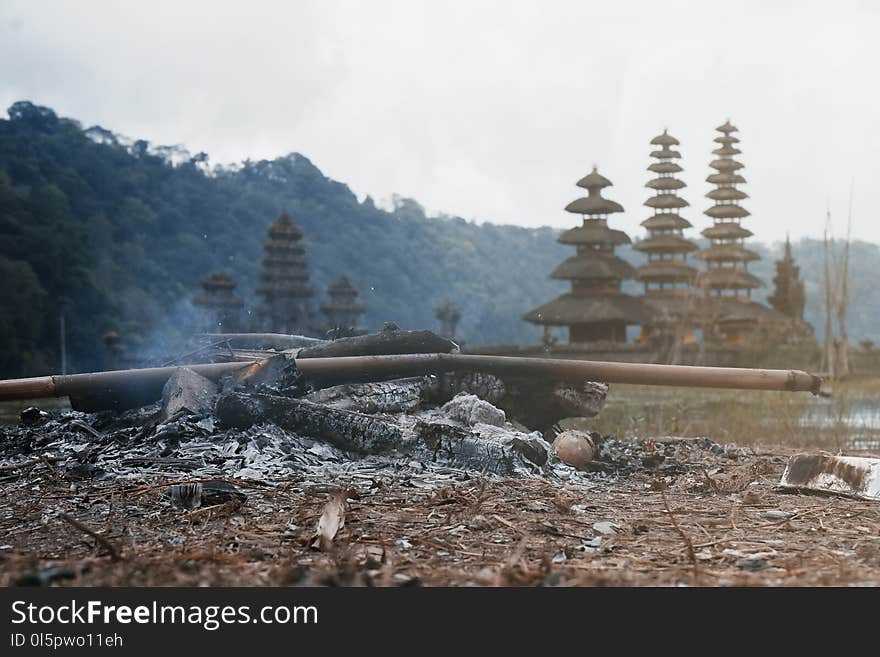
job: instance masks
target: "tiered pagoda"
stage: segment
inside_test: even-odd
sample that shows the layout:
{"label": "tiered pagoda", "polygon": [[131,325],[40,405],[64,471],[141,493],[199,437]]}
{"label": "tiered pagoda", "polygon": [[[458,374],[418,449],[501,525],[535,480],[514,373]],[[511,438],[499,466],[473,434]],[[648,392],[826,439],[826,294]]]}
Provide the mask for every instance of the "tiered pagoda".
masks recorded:
{"label": "tiered pagoda", "polygon": [[665,130],[662,134],[652,139],[650,144],[660,147],[651,153],[651,157],[658,160],[649,166],[648,170],[657,175],[645,185],[656,193],[643,204],[655,211],[653,215],[640,224],[647,229],[648,237],[635,244],[634,249],[647,254],[648,262],[637,269],[637,277],[644,285],[646,302],[653,315],[654,323],[666,323],[680,319],[687,313],[692,284],[697,274],[696,269],[688,265],[687,254],[698,250],[698,246],[683,236],[683,230],[693,226],[688,220],[680,216],[681,209],[689,206],[688,202],[678,196],[678,191],[686,186],[684,182],[675,177],[683,168],[673,160],[680,159],[680,153],[670,147],[679,145],[679,141]]}
{"label": "tiered pagoda", "polygon": [[235,293],[236,281],[227,272],[213,272],[199,280],[203,291],[194,297],[193,303],[201,310],[200,329],[206,332],[235,332],[241,330],[243,302],[242,298]]}
{"label": "tiered pagoda", "polygon": [[751,214],[739,204],[748,195],[736,187],[746,182],[738,172],[744,166],[732,157],[742,152],[735,146],[740,140],[731,134],[738,130],[728,122],[716,129],[722,134],[713,140],[721,145],[712,152],[718,157],[709,164],[717,172],[708,176],[707,181],[717,186],[706,195],[716,203],[704,212],[713,220],[713,225],[703,230],[702,235],[710,240],[709,248],[702,250],[697,256],[706,262],[706,270],[699,275],[699,284],[709,296],[741,298],[750,299],[752,289],[762,286],[762,282],[748,272],[748,262],[760,259],[758,254],[743,247],[745,238],[752,236],[752,232],[741,225],[742,219]]}
{"label": "tiered pagoda", "polygon": [[269,240],[264,247],[265,252],[260,275],[260,283],[256,290],[260,303],[257,310],[257,321],[263,331],[285,333],[308,333],[312,322],[312,313],[309,305],[314,292],[310,285],[304,248],[301,242],[303,234],[287,213],[283,212],[268,229]]}
{"label": "tiered pagoda", "polygon": [[614,201],[603,198],[601,190],[613,184],[598,172],[594,166],[592,172],[577,182],[578,186],[588,191],[588,195],[572,202],[564,209],[583,218],[582,225],[567,231],[560,236],[559,243],[576,246],[577,253],[559,265],[551,274],[552,278],[571,281],[571,291],[546,304],[527,313],[524,320],[547,327],[568,326],[570,343],[582,343],[599,341],[626,342],[626,326],[643,323],[647,315],[641,299],[624,294],[621,290],[621,280],[636,278],[636,273],[633,267],[614,253],[616,246],[630,243],[630,238],[622,231],[608,227],[608,215],[623,212],[622,206]]}
{"label": "tiered pagoda", "polygon": [[705,262],[705,269],[698,275],[697,285],[704,293],[703,311],[713,333],[718,328],[724,341],[735,342],[763,319],[778,319],[778,314],[765,306],[751,301],[751,290],[763,286],[763,282],[748,271],[748,263],[760,259],[760,255],[744,247],[745,239],[752,236],[752,232],[742,226],[742,220],[751,214],[739,204],[749,196],[737,186],[747,182],[739,172],[744,166],[733,157],[742,153],[737,147],[739,139],[732,135],[737,129],[729,121],[716,129],[721,134],[713,140],[719,145],[713,152],[716,157],[709,166],[716,171],[705,179],[716,186],[707,195],[715,204],[704,212],[714,223],[700,233],[710,241],[710,246],[696,255]]}
{"label": "tiered pagoda", "polygon": [[320,311],[324,316],[326,329],[348,336],[360,334],[363,332],[358,326],[364,311],[364,305],[358,301],[358,291],[351,283],[347,277],[343,275],[327,288],[327,299],[320,307]]}

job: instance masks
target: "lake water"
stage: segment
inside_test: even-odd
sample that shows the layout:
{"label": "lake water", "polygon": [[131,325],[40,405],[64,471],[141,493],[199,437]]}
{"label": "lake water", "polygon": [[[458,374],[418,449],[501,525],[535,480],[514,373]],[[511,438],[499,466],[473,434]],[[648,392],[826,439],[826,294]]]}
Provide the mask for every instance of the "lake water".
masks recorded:
{"label": "lake water", "polygon": [[801,418],[802,426],[811,428],[832,430],[837,429],[845,430],[853,448],[875,450],[880,449],[880,400],[865,398],[838,402],[833,399],[816,399],[807,408]]}

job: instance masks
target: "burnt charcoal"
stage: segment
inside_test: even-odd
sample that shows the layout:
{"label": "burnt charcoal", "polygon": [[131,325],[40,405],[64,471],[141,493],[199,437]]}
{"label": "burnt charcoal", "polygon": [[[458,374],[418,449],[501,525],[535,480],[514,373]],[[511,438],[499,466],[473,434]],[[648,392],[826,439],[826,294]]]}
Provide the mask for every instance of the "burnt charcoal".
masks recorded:
{"label": "burnt charcoal", "polygon": [[162,403],[158,401],[142,407],[120,411],[107,410],[91,414],[91,425],[100,431],[114,431],[136,426],[152,428],[158,422]]}
{"label": "burnt charcoal", "polygon": [[56,582],[74,580],[83,574],[87,574],[91,569],[91,565],[85,565],[80,568],[68,567],[64,566],[52,567],[26,574],[18,578],[15,582],[15,586],[24,587],[46,587]]}
{"label": "burnt charcoal", "polygon": [[182,415],[196,415],[201,416],[211,414],[213,403],[218,391],[216,386],[213,382],[185,366],[176,369],[163,388],[160,420],[164,422]]}
{"label": "burnt charcoal", "polygon": [[93,463],[86,461],[73,458],[66,460],[63,466],[63,471],[65,478],[71,481],[78,481],[94,479],[99,477],[104,474],[104,471]]}
{"label": "burnt charcoal", "polygon": [[44,423],[50,419],[51,415],[35,406],[31,406],[20,412],[20,426],[37,426]]}
{"label": "burnt charcoal", "polygon": [[248,497],[232,484],[221,481],[207,481],[188,484],[176,484],[168,487],[167,494],[170,498],[173,506],[180,508],[191,509],[218,505],[230,502],[238,504],[244,504]]}
{"label": "burnt charcoal", "polygon": [[[534,467],[538,464],[528,458],[533,452],[500,437],[502,432],[509,438],[526,435],[486,425],[472,429],[456,426],[441,416],[437,420],[416,418],[406,421],[336,409],[304,400],[259,394],[230,393],[222,396],[218,401],[215,412],[220,422],[227,427],[244,428],[270,421],[284,429],[327,442],[343,450],[363,454],[385,454],[396,452],[427,460],[444,459],[451,463],[484,471],[507,475],[519,474],[523,468]],[[483,437],[480,432],[484,426],[493,432],[490,437]]]}
{"label": "burnt charcoal", "polygon": [[384,382],[345,384],[322,389],[307,395],[306,400],[340,409],[366,413],[406,413],[413,412],[421,406],[425,380],[421,378],[400,379]]}
{"label": "burnt charcoal", "polygon": [[427,378],[424,389],[424,399],[439,404],[446,403],[460,393],[472,394],[504,411],[508,419],[513,419],[530,428],[545,431],[561,420],[574,417],[592,417],[598,414],[604,405],[608,389],[607,384],[588,381],[579,386],[570,383],[512,377],[502,377],[480,373],[458,373],[454,372]]}

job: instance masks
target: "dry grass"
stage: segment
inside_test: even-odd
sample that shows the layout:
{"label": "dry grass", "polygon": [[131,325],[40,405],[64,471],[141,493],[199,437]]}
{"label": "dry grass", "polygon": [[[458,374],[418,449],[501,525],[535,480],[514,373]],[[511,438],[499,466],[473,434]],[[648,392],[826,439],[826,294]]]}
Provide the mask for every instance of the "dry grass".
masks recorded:
{"label": "dry grass", "polygon": [[[804,393],[717,390],[651,386],[612,386],[606,406],[598,417],[587,420],[571,420],[569,424],[611,435],[638,438],[667,435],[692,437],[707,436],[719,442],[733,442],[744,445],[784,445],[796,447],[819,447],[835,451],[850,448],[854,435],[855,405],[869,403],[875,391],[880,391],[880,380],[858,382],[842,382],[833,384],[831,399],[820,398]],[[824,418],[821,424],[809,421],[812,415]]]}

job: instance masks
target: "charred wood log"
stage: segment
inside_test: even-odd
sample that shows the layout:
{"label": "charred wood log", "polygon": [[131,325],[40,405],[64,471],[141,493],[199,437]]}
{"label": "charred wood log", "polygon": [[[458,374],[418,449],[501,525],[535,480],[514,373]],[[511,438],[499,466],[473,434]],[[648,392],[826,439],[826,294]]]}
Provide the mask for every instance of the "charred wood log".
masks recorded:
{"label": "charred wood log", "polygon": [[409,413],[418,409],[422,403],[428,376],[383,382],[339,385],[317,391],[306,396],[305,400],[339,409],[371,414],[380,413]]}
{"label": "charred wood log", "polygon": [[402,420],[338,409],[305,400],[262,394],[232,392],[219,397],[215,412],[218,419],[224,426],[242,428],[269,421],[284,429],[330,443],[343,450],[364,454],[377,454],[397,452],[428,461],[444,459],[453,464],[503,475],[513,475],[540,466],[546,461],[547,453],[541,441],[530,435],[491,427],[488,436],[481,435],[480,430],[464,428],[445,421],[407,417]]}
{"label": "charred wood log", "polygon": [[396,329],[387,329],[377,333],[334,340],[301,349],[297,354],[297,358],[314,358],[428,353],[452,353],[458,351],[458,345],[427,330],[407,331]]}
{"label": "charred wood log", "polygon": [[333,386],[308,395],[306,399],[341,409],[367,413],[383,413],[412,412],[421,407],[443,405],[460,393],[472,394],[503,410],[508,417],[531,429],[545,430],[562,420],[571,417],[593,417],[599,413],[604,404],[608,388],[605,383],[587,382],[580,386],[568,383],[518,378],[502,378],[484,373],[448,373],[443,375],[408,378],[376,383],[358,383]]}
{"label": "charred wood log", "polygon": [[436,403],[444,403],[460,392],[474,394],[500,408],[511,418],[530,428],[544,430],[567,417],[592,417],[598,414],[604,405],[608,389],[607,384],[587,381],[580,385],[564,382],[549,381],[538,378],[530,379],[515,377],[502,378],[489,374],[452,372],[435,377],[425,392],[425,398]]}

